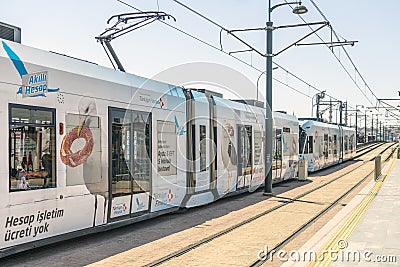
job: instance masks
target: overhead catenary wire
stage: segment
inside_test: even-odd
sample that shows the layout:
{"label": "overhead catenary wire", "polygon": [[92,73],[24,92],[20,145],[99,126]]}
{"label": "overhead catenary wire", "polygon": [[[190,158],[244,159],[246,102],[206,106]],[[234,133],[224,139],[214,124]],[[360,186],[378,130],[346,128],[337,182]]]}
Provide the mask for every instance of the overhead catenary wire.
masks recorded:
{"label": "overhead catenary wire", "polygon": [[[256,70],[261,73],[264,72],[259,69],[239,58],[234,56],[230,52],[223,51],[222,42],[222,38],[220,38],[220,49],[215,46],[180,29],[162,21],[159,21],[166,25],[196,40],[210,47],[226,54],[246,65]],[[220,35],[221,37],[223,31],[230,33],[237,39],[249,47],[252,47],[239,38],[231,33],[230,31],[221,25],[212,20],[177,0],[173,0],[173,1],[218,27],[221,28]],[[366,98],[371,104],[373,104],[368,97],[362,90],[359,86],[355,78],[353,78],[341,61],[333,51],[333,48],[332,53],[338,61],[342,67],[348,75],[353,81],[360,91]],[[317,91],[321,92],[323,91],[319,89],[305,81],[275,62],[273,63],[278,66],[297,79]],[[347,52],[343,46],[342,46],[347,56],[355,68],[355,72],[359,74],[365,85],[370,91],[375,98],[379,101],[377,97],[370,88],[364,79]],[[273,79],[286,86],[310,98],[310,96],[295,89],[280,81],[275,78]],[[138,11],[142,11],[140,9],[136,8],[131,5],[120,0],[116,0]],[[326,17],[313,1],[311,0],[313,4],[317,9],[325,20],[327,21]],[[336,32],[331,28],[335,35],[338,41],[340,40]],[[315,33],[321,41],[325,42],[317,33]],[[338,100],[338,99],[327,94],[325,94],[333,99]],[[254,49],[250,50],[255,51],[261,55],[263,55],[260,52]],[[299,17],[305,22],[306,22],[303,18]],[[388,110],[388,112],[394,114],[394,113]],[[313,28],[309,25],[310,29]]]}
{"label": "overhead catenary wire", "polygon": [[[260,73],[263,73],[264,71],[233,55],[201,39],[176,27],[164,21],[160,20],[158,20],[158,21],[187,36],[197,41],[202,43],[207,46],[225,54],[244,64]],[[282,84],[311,99],[313,98],[309,95],[304,93],[294,88],[275,78],[272,79]],[[143,12],[140,9],[132,5],[121,0],[117,0],[117,2],[119,2],[139,12]],[[315,90],[319,91],[317,92],[321,92],[324,90],[318,89],[305,81],[299,79],[299,80]],[[283,66],[279,65],[280,68],[288,73],[297,79],[298,79],[297,76],[294,76],[293,73],[283,67]],[[221,45],[220,43],[221,47],[222,49],[222,43]]]}
{"label": "overhead catenary wire", "polygon": [[[357,74],[361,79],[366,87],[374,97],[378,100],[378,98],[371,88],[370,88],[368,84],[360,72],[352,59],[344,46],[340,46],[346,55],[351,64],[354,68],[355,74]],[[318,12],[322,17],[324,20],[328,21],[327,17],[325,15],[313,0],[310,0],[310,1]],[[358,84],[356,80],[356,75],[355,76],[355,78],[352,78],[351,74],[346,69],[343,64],[341,64],[342,66],[346,71],[350,77],[362,93],[366,96],[366,95],[362,90]],[[340,41],[339,35],[337,33],[334,29],[332,25],[331,26],[331,31],[338,41]],[[340,63],[341,62],[339,58],[335,55],[333,51],[332,52]],[[323,41],[321,37],[317,34],[316,34],[319,38],[322,42]],[[372,104],[373,104],[369,99],[367,96],[367,100]],[[304,18],[300,17],[304,22]],[[284,1],[287,2],[287,0]]]}
{"label": "overhead catenary wire", "polygon": [[[359,70],[350,56],[348,52],[344,46],[342,46],[343,51],[353,67],[355,72],[355,77],[353,81],[359,89],[361,92],[362,90],[356,80],[357,74],[361,79],[364,84],[364,85],[375,98],[377,102],[381,102],[377,96],[368,84],[363,76],[360,72]],[[315,8],[324,19],[327,20],[327,18],[325,15],[313,0],[309,0],[313,5]],[[332,32],[335,36],[338,41],[340,40],[338,33],[332,28]],[[393,115],[398,115],[394,113],[387,109],[386,110]],[[367,96],[368,101],[372,104],[373,104],[369,99]]]}
{"label": "overhead catenary wire", "polygon": [[[347,68],[345,67],[340,58],[340,49],[339,52],[339,56],[335,54],[333,48],[328,45],[318,33],[314,33],[320,40],[326,44],[326,46],[331,52],[346,73],[361,93],[367,100],[371,104],[373,105],[373,103],[367,95],[365,91],[360,86],[356,79],[358,74],[364,84],[365,88],[367,88],[375,99],[379,102],[379,99],[367,83],[365,79],[362,75],[352,59],[351,58],[348,52],[343,45],[340,45],[344,52],[354,69],[355,75],[354,73],[354,78]],[[310,0],[316,9],[325,21],[328,21],[327,17],[323,13],[313,0]],[[330,24],[331,32],[331,42],[334,34],[338,42],[340,40],[339,35],[333,28]],[[305,23],[308,22],[301,16],[298,17]],[[393,111],[387,110],[390,114],[397,116]],[[308,27],[312,30],[314,29],[311,26]],[[283,0],[287,3],[289,1]]]}
{"label": "overhead catenary wire", "polygon": [[[217,47],[199,38],[176,27],[163,21],[159,20],[162,23],[187,36],[200,42],[233,58],[253,69],[261,73],[264,72],[245,61],[235,56],[230,53],[223,50],[222,42],[222,38],[220,38],[220,48]],[[222,36],[222,32],[225,31],[229,34],[229,33],[237,39],[249,47],[253,48],[238,37],[232,34],[229,30],[218,23],[205,16],[193,9],[177,0],[171,0],[187,9],[221,29],[220,32],[220,37]],[[272,62],[277,66],[301,82],[307,85],[311,88],[321,93],[321,92],[326,91],[317,88],[304,80],[279,64],[275,62]],[[311,99],[313,98],[310,95],[306,94],[283,82],[275,78],[272,79],[283,85]],[[342,66],[354,83],[359,87],[357,83],[353,78],[341,62],[339,58],[333,53],[336,58]],[[117,1],[134,9],[140,12],[142,12],[141,10],[121,0],[117,0]],[[326,93],[325,94],[335,100],[340,100]],[[255,51],[259,54],[264,55],[255,49],[249,49]],[[316,33],[315,33],[322,42],[324,40]],[[367,99],[369,100],[367,96],[360,90]],[[310,29],[312,29],[310,25]]]}
{"label": "overhead catenary wire", "polygon": [[[343,64],[340,59],[333,51],[333,49],[331,50],[329,46],[318,33],[314,33],[321,42],[325,43],[325,46],[331,51],[333,55],[352,81],[353,81],[367,100],[372,104],[368,98],[368,97],[359,87],[355,80],[350,73]],[[299,15],[298,17],[305,23],[307,23],[307,22],[303,17]],[[328,21],[326,17],[324,16],[323,15],[323,19],[327,21]],[[333,28],[331,24],[329,26],[331,29],[331,33]],[[312,30],[314,29],[309,25],[308,27]],[[289,2],[287,0],[283,0],[287,3]],[[290,6],[292,9],[294,8],[290,5]]]}
{"label": "overhead catenary wire", "polygon": [[[218,23],[195,10],[177,0],[171,0],[174,2],[178,4],[204,19],[209,22],[215,26],[219,27],[221,29],[220,33],[220,37],[221,37],[222,33],[222,31],[226,31],[226,32],[231,34],[232,36],[232,31],[229,30],[223,26]],[[310,85],[310,83],[306,82],[302,79],[295,75],[290,71],[274,61],[273,63],[282,69],[301,82],[309,86],[320,93],[326,90],[323,90],[319,89],[314,86]],[[340,100],[326,93],[325,94],[335,100],[339,101]],[[221,51],[224,52],[222,46],[222,38],[220,38],[220,40]],[[258,28],[257,30],[266,29],[264,28]],[[239,39],[237,36],[233,35],[235,38]],[[260,54],[256,49],[252,50],[255,51]],[[246,43],[245,44],[248,46]]]}

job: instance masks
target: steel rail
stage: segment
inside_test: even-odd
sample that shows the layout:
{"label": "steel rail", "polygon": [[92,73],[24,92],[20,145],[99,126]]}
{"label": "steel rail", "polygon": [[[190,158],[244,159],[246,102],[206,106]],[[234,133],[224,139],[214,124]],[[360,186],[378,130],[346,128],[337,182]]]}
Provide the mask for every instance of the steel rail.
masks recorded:
{"label": "steel rail", "polygon": [[[183,255],[201,246],[214,240],[215,239],[225,235],[234,230],[270,213],[298,200],[303,197],[320,189],[338,180],[360,168],[375,158],[373,158],[366,161],[362,164],[351,170],[337,177],[332,179],[327,182],[309,190],[297,196],[289,201],[283,203],[267,210],[241,222],[217,233],[203,239],[193,244],[186,247],[161,258],[145,266],[151,267],[160,265],[172,259]],[[299,229],[289,236],[290,240],[287,240],[288,238],[278,244],[281,248],[284,245],[304,230],[300,230],[304,227],[307,228],[307,223]],[[346,195],[342,195],[339,200],[334,202],[329,206],[335,205],[340,202],[340,200],[357,187],[362,182],[358,182],[355,187],[354,185],[351,189]],[[392,144],[379,153],[381,154],[383,153],[395,144]],[[323,215],[317,215],[309,221],[314,221]],[[253,265],[257,263],[261,264],[265,261],[257,261],[250,266],[258,266],[260,265]],[[367,177],[371,175],[375,170],[369,173]],[[379,148],[379,146],[372,149],[373,150]],[[362,179],[366,180],[366,177]],[[365,152],[367,153],[371,151]]]}

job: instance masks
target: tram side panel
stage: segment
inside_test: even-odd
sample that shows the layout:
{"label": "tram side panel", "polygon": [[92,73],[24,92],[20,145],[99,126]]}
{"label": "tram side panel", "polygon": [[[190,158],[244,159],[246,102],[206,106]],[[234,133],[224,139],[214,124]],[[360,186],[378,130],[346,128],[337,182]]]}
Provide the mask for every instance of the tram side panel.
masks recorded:
{"label": "tram side panel", "polygon": [[[52,77],[48,83],[48,88],[58,88],[67,80],[59,80],[55,71],[49,68],[24,62],[18,57],[14,57],[14,63],[3,50],[0,59],[3,74],[8,78],[1,77],[2,81],[10,82],[13,84],[3,89],[7,96],[2,104],[2,112],[7,115],[4,122],[6,135],[2,137],[5,144],[10,144],[4,151],[3,175],[9,179],[2,179],[3,186],[1,195],[4,196],[3,206],[0,212],[0,220],[3,226],[0,230],[2,248],[25,243],[93,226],[94,217],[94,196],[89,194],[88,189],[81,193],[79,197],[69,197],[66,187],[65,175],[60,158],[58,157],[63,137],[60,131],[59,122],[63,122],[63,112],[58,111],[58,93],[47,91],[46,96],[28,97],[23,97],[19,91],[21,83],[21,71],[32,77],[46,69],[46,75]],[[20,51],[14,48],[13,52],[17,55]]]}
{"label": "tram side panel", "polygon": [[[2,93],[7,92],[0,110],[6,114],[4,124],[9,125],[7,133],[2,132],[0,136],[5,144],[10,144],[5,155],[1,173],[10,179],[2,179],[2,190],[3,206],[0,210],[0,220],[4,222],[0,233],[3,237],[1,248],[21,244],[103,224],[118,217],[126,219],[139,214],[134,208],[138,208],[145,213],[149,212],[149,203],[154,203],[165,195],[165,202],[178,207],[180,203],[179,194],[155,187],[154,194],[150,197],[151,180],[143,180],[143,174],[132,166],[146,166],[148,162],[133,161],[131,167],[134,177],[129,178],[129,172],[120,173],[114,184],[112,169],[112,122],[121,125],[130,124],[130,134],[124,134],[125,141],[129,138],[130,142],[125,142],[126,156],[133,157],[145,140],[139,135],[135,135],[135,118],[151,117],[151,108],[154,104],[161,105],[160,99],[149,97],[144,90],[137,103],[129,105],[130,100],[143,79],[133,77],[131,81],[126,81],[127,76],[95,65],[76,61],[33,49],[25,49],[18,45],[11,45],[13,52],[0,50],[2,73],[1,80],[11,85],[2,88]],[[46,70],[49,90],[42,95],[23,97],[19,92],[22,71],[33,77]],[[26,181],[30,185],[24,188],[20,183],[22,175],[16,177],[16,170],[20,164],[34,166],[23,166],[27,170]],[[122,114],[117,120],[108,121],[110,108],[133,110]],[[109,192],[114,190],[117,182],[122,182],[117,194],[125,195],[127,202],[114,201],[114,195]],[[153,162],[157,162],[157,134],[152,134]],[[151,119],[151,128],[156,130],[159,120],[165,120],[165,114],[157,115]],[[168,124],[175,123],[167,132],[179,133],[174,118],[168,118]],[[60,64],[60,68],[68,71],[56,70],[48,66],[46,62]],[[181,183],[184,189],[184,182],[172,179],[168,185]],[[44,65],[27,63],[38,58]],[[44,155],[51,156],[50,165],[45,163]],[[177,112],[177,120],[184,120],[184,114]],[[130,114],[131,122],[124,119],[126,113]],[[94,78],[99,76],[109,78],[109,81]],[[72,73],[76,70],[82,71],[81,75]],[[139,184],[137,192],[131,187]],[[184,162],[181,156],[177,164]],[[171,100],[170,106],[176,106]],[[143,199],[136,197],[142,195]],[[50,170],[44,166],[50,166]]]}
{"label": "tram side panel", "polygon": [[217,136],[218,136],[216,149],[217,151],[217,190],[220,197],[232,192],[236,191],[238,160],[237,150],[238,134],[236,125],[239,118],[230,105],[229,101],[218,97],[214,97],[216,105]]}
{"label": "tram side panel", "polygon": [[152,175],[151,206],[151,212],[156,212],[172,208],[176,208],[181,206],[186,194],[186,152],[186,137],[187,131],[185,106],[186,102],[182,89],[178,88],[179,92],[178,96],[164,95],[162,97],[165,102],[165,106],[152,109],[153,124]]}
{"label": "tram side panel", "polygon": [[255,190],[264,183],[265,172],[264,146],[265,126],[265,118],[262,110],[256,107],[252,107],[252,112],[254,115],[254,121],[252,121],[253,131],[252,139],[253,161],[253,165],[251,182],[249,190],[254,191]]}
{"label": "tram side panel", "polygon": [[272,170],[273,180],[277,182],[293,178],[295,175],[297,168],[298,159],[299,127],[299,123],[296,117],[290,115],[284,114],[277,112],[273,112],[274,120],[274,124],[275,136],[273,136],[274,140],[274,148]]}

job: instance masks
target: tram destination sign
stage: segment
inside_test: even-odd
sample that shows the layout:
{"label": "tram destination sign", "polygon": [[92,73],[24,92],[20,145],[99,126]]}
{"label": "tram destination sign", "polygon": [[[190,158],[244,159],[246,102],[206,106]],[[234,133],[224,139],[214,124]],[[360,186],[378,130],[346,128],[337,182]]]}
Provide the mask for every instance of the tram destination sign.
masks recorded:
{"label": "tram destination sign", "polygon": [[25,97],[29,97],[44,96],[47,91],[48,85],[48,72],[46,71],[42,71],[40,72],[30,73],[22,76],[22,96]]}

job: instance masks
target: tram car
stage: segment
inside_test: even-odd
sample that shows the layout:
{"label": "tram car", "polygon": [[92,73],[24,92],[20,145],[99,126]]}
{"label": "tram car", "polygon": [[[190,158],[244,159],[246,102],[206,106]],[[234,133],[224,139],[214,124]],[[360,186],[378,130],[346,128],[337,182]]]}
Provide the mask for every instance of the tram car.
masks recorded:
{"label": "tram car", "polygon": [[263,139],[274,138],[273,174],[274,181],[289,179],[295,175],[298,157],[297,151],[299,124],[294,116],[274,112],[274,135],[265,137],[265,112],[259,107],[225,99],[221,95],[204,90],[187,89],[121,72],[84,61],[37,49],[0,39],[0,124],[4,126],[0,132],[0,143],[5,144],[1,150],[0,173],[2,178],[0,182],[0,257],[38,246],[143,220],[180,209],[204,205],[225,196],[254,190],[264,182],[264,162]]}
{"label": "tram car", "polygon": [[355,156],[356,150],[355,130],[346,126],[336,125],[313,120],[305,120],[300,121],[299,146],[299,150],[300,158],[308,161],[308,171],[313,172],[350,159]]}
{"label": "tram car", "polygon": [[297,176],[298,164],[299,125],[299,121],[295,116],[286,114],[285,112],[273,112],[274,128],[275,137],[273,135],[273,151],[272,174],[273,182],[278,182],[293,178],[293,177]]}

